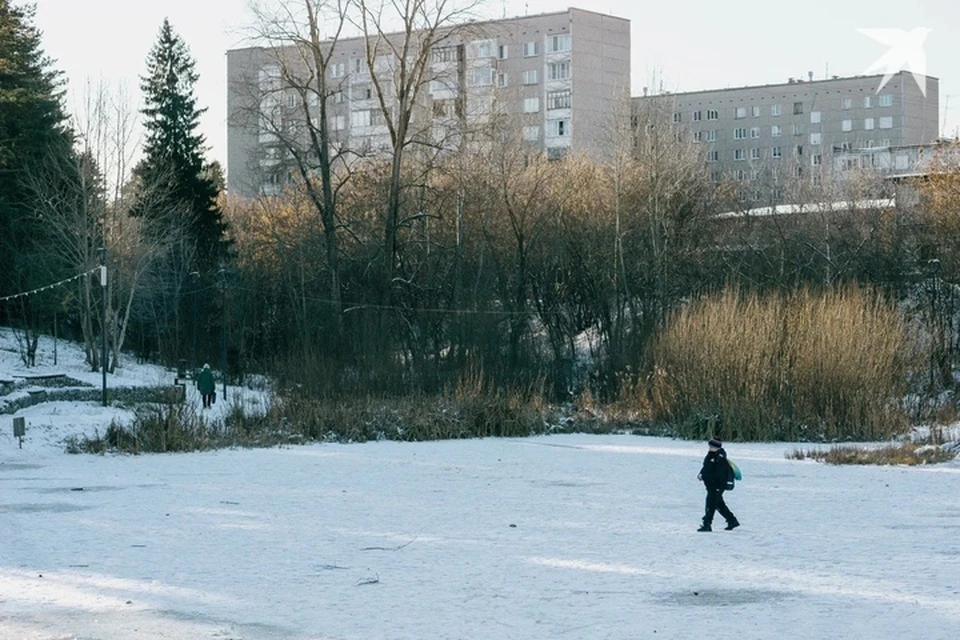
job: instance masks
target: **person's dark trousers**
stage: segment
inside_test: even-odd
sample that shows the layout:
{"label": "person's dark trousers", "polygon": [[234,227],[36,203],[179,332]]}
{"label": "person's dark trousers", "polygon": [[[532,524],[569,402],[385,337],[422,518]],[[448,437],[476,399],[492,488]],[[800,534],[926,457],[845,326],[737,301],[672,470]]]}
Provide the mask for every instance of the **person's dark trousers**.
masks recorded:
{"label": "person's dark trousers", "polygon": [[728,522],[735,522],[736,518],[726,505],[723,499],[723,489],[708,489],[706,498],[705,513],[703,521],[705,525],[711,525],[714,517],[715,512],[719,512],[722,517]]}
{"label": "person's dark trousers", "polygon": [[206,408],[210,408],[211,405],[212,397],[210,394],[203,394],[202,397],[203,403],[203,407]]}

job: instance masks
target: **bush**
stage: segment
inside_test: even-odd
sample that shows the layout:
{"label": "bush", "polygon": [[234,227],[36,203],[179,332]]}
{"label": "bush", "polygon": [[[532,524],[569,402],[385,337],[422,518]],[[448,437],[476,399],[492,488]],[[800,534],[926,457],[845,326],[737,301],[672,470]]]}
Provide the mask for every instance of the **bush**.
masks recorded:
{"label": "bush", "polygon": [[876,293],[851,287],[832,293],[818,293],[805,289],[788,296],[745,294],[730,288],[720,295],[687,305],[672,316],[651,346],[653,372],[639,389],[651,419],[672,424],[682,437],[703,438],[716,434],[743,440],[881,440],[903,431],[908,423],[902,400],[915,361],[907,344],[905,324],[895,309]]}
{"label": "bush", "polygon": [[876,448],[849,446],[839,446],[826,450],[796,450],[786,456],[790,459],[802,460],[807,458],[834,465],[920,465],[946,462],[954,459],[957,453],[944,446],[920,445],[908,442]]}

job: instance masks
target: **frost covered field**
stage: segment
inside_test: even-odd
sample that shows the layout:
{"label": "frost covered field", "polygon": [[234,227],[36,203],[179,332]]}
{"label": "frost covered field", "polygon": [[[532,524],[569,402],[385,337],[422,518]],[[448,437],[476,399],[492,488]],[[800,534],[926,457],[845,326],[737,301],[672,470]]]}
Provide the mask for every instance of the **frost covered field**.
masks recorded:
{"label": "frost covered field", "polygon": [[96,456],[63,454],[62,436],[99,429],[124,412],[87,403],[49,403],[22,410],[29,427],[22,451],[12,437],[11,415],[0,416],[0,639],[175,640],[466,639],[788,638],[957,639],[960,630],[960,462],[926,468],[832,467],[783,457],[794,445],[728,443],[727,450],[746,475],[728,501],[744,526],[732,532],[697,533],[704,492],[695,478],[706,444],[627,436],[563,436],[408,444],[389,442],[170,455]]}

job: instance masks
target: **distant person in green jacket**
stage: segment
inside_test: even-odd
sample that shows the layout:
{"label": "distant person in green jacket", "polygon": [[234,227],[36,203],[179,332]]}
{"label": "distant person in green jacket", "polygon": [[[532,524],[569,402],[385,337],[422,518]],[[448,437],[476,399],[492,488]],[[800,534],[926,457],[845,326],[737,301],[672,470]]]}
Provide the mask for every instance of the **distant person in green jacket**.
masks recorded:
{"label": "distant person in green jacket", "polygon": [[202,397],[203,408],[210,408],[213,402],[215,391],[215,380],[209,365],[205,363],[197,378],[197,387]]}

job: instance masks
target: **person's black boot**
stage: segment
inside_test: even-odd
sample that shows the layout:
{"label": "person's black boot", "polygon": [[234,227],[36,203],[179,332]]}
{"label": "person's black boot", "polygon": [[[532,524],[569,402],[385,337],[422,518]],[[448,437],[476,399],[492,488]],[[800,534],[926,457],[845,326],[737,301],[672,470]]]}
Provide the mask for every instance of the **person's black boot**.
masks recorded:
{"label": "person's black boot", "polygon": [[739,522],[735,517],[727,522],[727,527],[726,525],[725,530],[729,531],[734,529],[740,526]]}
{"label": "person's black boot", "polygon": [[703,523],[701,527],[696,530],[699,532],[711,532],[712,530],[711,525],[706,523]]}

